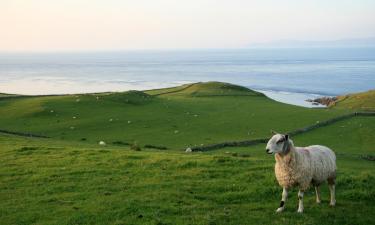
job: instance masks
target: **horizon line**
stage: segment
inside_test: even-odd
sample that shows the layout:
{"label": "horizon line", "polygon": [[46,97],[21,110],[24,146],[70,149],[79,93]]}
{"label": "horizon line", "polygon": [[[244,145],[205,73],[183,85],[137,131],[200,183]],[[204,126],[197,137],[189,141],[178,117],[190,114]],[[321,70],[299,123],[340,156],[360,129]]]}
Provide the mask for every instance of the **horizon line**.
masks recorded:
{"label": "horizon line", "polygon": [[334,46],[336,45],[330,46],[323,45],[321,46],[272,46],[274,45],[266,46],[267,45],[261,46],[257,46],[235,47],[237,48],[230,47],[224,48],[226,47],[216,48],[136,48],[110,49],[112,48],[104,49],[78,49],[74,50],[70,49],[41,50],[0,50],[0,54],[34,54],[65,53],[88,53],[123,52],[162,52],[185,51],[209,51],[232,50],[239,50],[262,49],[342,49],[365,48],[375,48],[375,44],[373,45],[362,45]]}

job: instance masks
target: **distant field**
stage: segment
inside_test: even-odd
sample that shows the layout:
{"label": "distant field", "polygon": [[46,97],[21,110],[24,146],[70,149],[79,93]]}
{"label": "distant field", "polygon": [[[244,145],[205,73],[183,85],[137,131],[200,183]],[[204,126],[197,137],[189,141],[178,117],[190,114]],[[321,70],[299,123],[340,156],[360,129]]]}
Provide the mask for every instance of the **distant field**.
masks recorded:
{"label": "distant field", "polygon": [[3,97],[4,97],[17,96],[15,95],[8,94],[0,93],[0,98]]}
{"label": "distant field", "polygon": [[120,93],[112,93],[21,98],[0,100],[0,129],[33,133],[44,135],[63,140],[84,140],[90,143],[97,143],[102,140],[110,144],[114,142],[132,143],[136,142],[142,145],[164,146],[170,149],[184,149],[188,147],[197,146],[226,141],[245,140],[268,136],[271,129],[284,132],[309,125],[346,113],[346,110],[311,109],[284,104],[272,100],[257,92],[241,87],[222,83],[213,82],[209,83],[201,83],[164,90],[149,91],[145,93],[136,91]]}
{"label": "distant field", "polygon": [[[322,186],[322,205],[316,205],[313,189],[305,193],[305,211],[303,215],[297,214],[297,190],[291,192],[285,213],[279,215],[275,213],[281,197],[281,190],[274,177],[274,157],[265,153],[265,144],[242,147],[225,148],[213,151],[188,153],[183,152],[185,147],[231,140],[243,140],[269,137],[271,129],[284,132],[311,125],[327,119],[352,112],[354,108],[341,107],[325,109],[309,109],[276,102],[257,92],[241,87],[223,83],[211,82],[143,92],[104,93],[79,95],[9,98],[0,99],[0,130],[16,131],[26,134],[41,134],[52,138],[30,138],[0,133],[0,224],[147,224],[193,225],[210,224],[230,224],[234,225],[265,224],[372,224],[375,219],[374,213],[375,209],[375,162],[375,116],[359,116],[344,120],[292,137],[296,146],[319,144],[327,145],[336,152],[338,168],[337,191],[337,205],[334,209],[328,206],[328,187]],[[134,142],[142,149],[138,151],[130,149]],[[106,141],[107,146],[98,146],[100,140]]]}

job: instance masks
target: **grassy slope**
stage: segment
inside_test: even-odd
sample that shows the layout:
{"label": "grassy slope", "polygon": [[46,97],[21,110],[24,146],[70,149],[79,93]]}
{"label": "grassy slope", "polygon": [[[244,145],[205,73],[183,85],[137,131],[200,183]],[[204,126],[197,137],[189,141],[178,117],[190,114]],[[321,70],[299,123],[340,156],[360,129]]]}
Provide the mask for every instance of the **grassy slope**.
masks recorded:
{"label": "grassy slope", "polygon": [[0,94],[0,98],[7,97],[14,97],[19,95],[8,94],[2,93],[0,93]]}
{"label": "grassy slope", "polygon": [[[350,111],[346,108],[334,110],[309,109],[278,103],[250,90],[227,84],[211,82],[143,92],[107,93],[6,99],[0,100],[0,128],[24,132],[33,132],[52,136],[54,139],[36,139],[20,138],[0,134],[0,220],[2,224],[234,224],[369,224],[375,219],[373,215],[375,195],[373,188],[375,163],[359,158],[364,154],[374,155],[375,118],[369,117],[352,118],[293,138],[297,145],[324,144],[333,148],[337,152],[339,171],[337,192],[338,206],[334,209],[329,208],[327,188],[323,188],[323,203],[320,207],[314,203],[313,191],[306,193],[305,207],[306,213],[302,216],[295,213],[297,201],[295,190],[291,195],[287,211],[281,215],[273,214],[280,198],[281,191],[275,181],[273,173],[274,159],[264,153],[264,144],[247,148],[234,148],[204,153],[187,154],[176,151],[130,151],[128,147],[109,145],[101,148],[96,144],[98,140],[131,142],[135,140],[142,144],[165,145],[174,150],[196,144],[245,139],[268,136],[270,129],[286,131],[308,125]],[[88,141],[78,141],[85,137]]]}
{"label": "grassy slope", "polygon": [[264,153],[264,144],[248,148],[233,148],[210,152],[189,154],[169,151],[146,151],[136,152],[112,146],[99,147],[80,142],[57,141],[50,139],[31,139],[0,135],[0,220],[2,224],[198,224],[371,224],[375,219],[374,212],[375,191],[374,162],[364,160],[358,157],[362,154],[374,154],[375,141],[373,137],[375,130],[375,117],[357,117],[292,138],[298,146],[318,143],[328,145],[336,151],[338,161],[337,208],[328,207],[328,189],[325,185],[322,189],[323,204],[319,205],[314,204],[314,195],[312,189],[305,194],[305,214],[299,215],[295,212],[297,205],[296,191],[291,192],[286,212],[280,215],[274,213],[280,200],[281,190],[276,183],[273,173],[274,158]]}
{"label": "grassy slope", "polygon": [[375,90],[370,90],[370,91],[359,93],[351,94],[343,96],[340,96],[333,107],[336,108],[352,109],[363,110],[368,110],[375,111]]}
{"label": "grassy slope", "polygon": [[205,97],[220,96],[265,96],[260,93],[246,88],[241,86],[235,85],[229,83],[215,82],[199,82],[201,83],[188,84],[178,87],[164,89],[145,91],[150,94],[166,95],[171,96],[181,96],[200,97],[207,96]]}
{"label": "grassy slope", "polygon": [[5,99],[0,102],[0,129],[35,133],[66,140],[78,140],[85,139],[90,143],[96,143],[101,140],[111,143],[115,141],[129,142],[130,143],[135,141],[142,145],[148,144],[167,147],[173,149],[183,149],[189,146],[193,146],[235,140],[244,140],[263,137],[267,136],[272,129],[284,132],[312,124],[346,112],[342,110],[310,109],[279,103],[267,98],[263,95],[245,88],[228,84],[210,82],[183,86],[169,89],[148,91],[147,94],[139,92],[112,93],[21,98],[13,99]]}
{"label": "grassy slope", "polygon": [[162,95],[162,94],[178,92],[190,87],[191,86],[195,84],[186,84],[184,85],[169,88],[155,89],[144,91],[148,94],[153,95]]}

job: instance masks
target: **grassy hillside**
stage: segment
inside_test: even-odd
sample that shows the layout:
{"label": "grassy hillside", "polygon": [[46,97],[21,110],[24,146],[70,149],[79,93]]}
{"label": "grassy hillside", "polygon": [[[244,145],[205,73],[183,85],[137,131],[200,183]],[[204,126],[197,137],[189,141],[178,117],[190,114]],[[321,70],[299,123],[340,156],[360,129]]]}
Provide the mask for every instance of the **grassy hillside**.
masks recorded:
{"label": "grassy hillside", "polygon": [[147,91],[147,93],[152,94],[162,95],[175,96],[203,97],[224,96],[265,96],[260,93],[241,86],[235,85],[229,83],[215,82],[203,82],[205,83],[200,82],[200,83],[189,84],[178,87],[163,89]]}
{"label": "grassy hillside", "polygon": [[131,143],[136,142],[142,145],[164,146],[170,149],[185,149],[186,147],[203,145],[226,141],[244,140],[268,136],[271,129],[284,132],[316,123],[347,112],[346,110],[311,109],[276,102],[259,93],[240,86],[215,82],[184,85],[179,87],[142,92],[134,91],[119,93],[108,93],[75,95],[34,97],[5,99],[0,102],[0,129],[14,131],[39,134],[63,140],[97,143],[102,140],[109,144],[114,143]]}
{"label": "grassy hillside", "polygon": [[0,98],[5,97],[13,97],[18,95],[16,95],[10,94],[0,93]]}
{"label": "grassy hillside", "polygon": [[328,187],[322,187],[322,205],[316,205],[313,189],[305,193],[305,214],[297,215],[297,190],[291,192],[285,213],[278,215],[273,212],[278,206],[282,190],[276,183],[273,172],[274,160],[272,156],[265,154],[265,145],[259,145],[246,148],[231,148],[204,153],[186,153],[174,151],[133,151],[125,147],[108,146],[102,147],[83,142],[61,141],[50,139],[34,139],[0,135],[0,218],[1,224],[188,224],[346,224],[371,224],[375,219],[375,193],[373,188],[375,184],[374,163],[361,157],[365,154],[374,154],[375,140],[372,135],[375,131],[375,117],[356,117],[292,138],[296,145],[325,144],[336,151],[338,163],[337,198],[337,208],[329,208],[328,203]]}
{"label": "grassy hillside", "polygon": [[[227,148],[209,152],[185,153],[181,150],[189,146],[203,145],[231,140],[243,140],[268,137],[271,129],[284,132],[303,127],[359,109],[339,105],[345,101],[338,102],[337,107],[326,109],[309,109],[276,102],[259,93],[246,88],[224,83],[210,82],[183,85],[179,87],[141,92],[137,91],[56,96],[34,96],[0,99],[0,130],[46,135],[52,138],[26,138],[0,133],[0,224],[220,224],[371,224],[375,219],[373,213],[375,209],[374,174],[375,118],[359,116],[338,122],[291,138],[297,146],[321,144],[331,147],[337,154],[338,171],[337,190],[337,208],[328,207],[328,188],[323,186],[323,204],[315,205],[313,189],[305,194],[305,214],[296,215],[297,200],[297,190],[292,191],[285,213],[278,215],[274,213],[279,203],[281,191],[274,178],[274,158],[266,154],[264,144],[243,148]],[[129,145],[136,142],[142,147],[141,151],[132,151]],[[106,146],[97,145],[100,140],[107,142]],[[362,105],[371,106],[372,102],[364,101]],[[165,146],[168,150],[159,150]]]}
{"label": "grassy hillside", "polygon": [[359,93],[351,94],[343,96],[339,96],[338,99],[333,106],[335,108],[341,108],[352,109],[370,111],[375,111],[375,90],[370,90],[370,91]]}

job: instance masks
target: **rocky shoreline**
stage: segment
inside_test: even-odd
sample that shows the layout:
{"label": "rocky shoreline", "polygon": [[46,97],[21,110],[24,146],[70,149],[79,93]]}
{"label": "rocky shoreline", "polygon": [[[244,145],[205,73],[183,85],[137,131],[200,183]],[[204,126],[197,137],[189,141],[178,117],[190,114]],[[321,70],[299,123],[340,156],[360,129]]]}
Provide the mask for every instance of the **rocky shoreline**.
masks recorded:
{"label": "rocky shoreline", "polygon": [[305,101],[310,102],[314,105],[324,105],[328,107],[334,105],[337,100],[338,100],[338,97],[323,97],[319,98],[313,99],[308,99]]}

